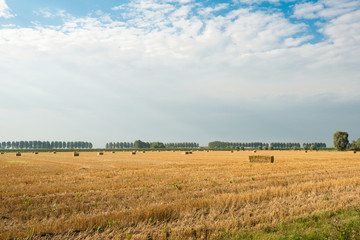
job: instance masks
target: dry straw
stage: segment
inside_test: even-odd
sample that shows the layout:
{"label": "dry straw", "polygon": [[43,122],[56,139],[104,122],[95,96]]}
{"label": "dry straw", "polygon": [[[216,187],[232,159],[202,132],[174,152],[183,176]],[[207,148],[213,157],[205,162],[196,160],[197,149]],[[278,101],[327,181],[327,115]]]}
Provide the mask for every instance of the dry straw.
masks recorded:
{"label": "dry straw", "polygon": [[274,161],[274,156],[265,156],[255,155],[251,155],[253,156],[249,156],[249,161],[255,163],[273,163]]}

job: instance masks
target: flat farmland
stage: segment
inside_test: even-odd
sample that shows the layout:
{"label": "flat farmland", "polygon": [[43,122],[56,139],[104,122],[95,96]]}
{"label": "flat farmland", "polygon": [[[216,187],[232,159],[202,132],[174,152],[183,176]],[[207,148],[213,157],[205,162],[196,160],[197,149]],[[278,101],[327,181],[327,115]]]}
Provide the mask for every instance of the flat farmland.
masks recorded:
{"label": "flat farmland", "polygon": [[[279,224],[313,216],[327,212],[333,212],[360,207],[360,154],[351,152],[258,151],[254,153],[249,151],[221,151],[217,152],[196,151],[188,155],[173,151],[155,152],[146,151],[132,155],[128,152],[105,152],[101,157],[95,152],[80,152],[80,157],[74,157],[71,152],[45,153],[23,153],[19,158],[13,153],[6,153],[0,156],[0,239],[62,239],[66,238],[79,239],[223,239],[241,232],[263,230],[276,232]],[[274,155],[275,163],[249,163],[249,155]]]}

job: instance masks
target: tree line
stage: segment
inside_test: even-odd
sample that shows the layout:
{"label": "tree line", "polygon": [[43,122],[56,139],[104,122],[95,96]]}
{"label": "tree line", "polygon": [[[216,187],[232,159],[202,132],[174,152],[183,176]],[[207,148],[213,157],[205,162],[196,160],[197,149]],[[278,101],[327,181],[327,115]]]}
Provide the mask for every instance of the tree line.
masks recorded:
{"label": "tree line", "polygon": [[275,142],[270,144],[270,149],[286,149],[301,148],[301,147],[300,143],[285,143]]}
{"label": "tree line", "polygon": [[106,143],[105,146],[106,149],[121,149],[119,148],[123,149],[134,148],[134,143],[128,142],[108,142],[110,143]]}
{"label": "tree line", "polygon": [[[291,143],[279,142],[275,142],[268,144],[269,143],[255,142],[242,143],[230,142],[214,141],[208,143],[208,147],[211,148],[237,148],[244,149],[242,148],[263,149],[292,149],[296,148],[300,149],[301,147],[300,143]],[[313,149],[323,148],[327,148],[325,143],[304,143],[303,146],[307,148],[307,146],[312,146]]]}
{"label": "tree line", "polygon": [[326,144],[324,143],[320,143],[317,142],[313,143],[303,143],[303,148],[309,148],[313,146],[316,148],[326,148]]}
{"label": "tree line", "polygon": [[200,144],[193,142],[188,142],[172,143],[152,142],[145,142],[140,140],[136,140],[134,143],[128,142],[114,142],[106,143],[105,148],[108,149],[113,149],[132,148],[198,148]]}
{"label": "tree line", "polygon": [[1,142],[0,147],[2,149],[91,149],[94,145],[90,142],[76,141],[72,142],[68,141],[69,142],[61,141],[9,141],[5,142]]}
{"label": "tree line", "polygon": [[269,147],[269,144],[267,143],[257,142],[241,143],[231,142],[213,141],[214,142],[209,142],[208,145],[209,148],[257,148],[261,147],[261,148],[265,147]]}

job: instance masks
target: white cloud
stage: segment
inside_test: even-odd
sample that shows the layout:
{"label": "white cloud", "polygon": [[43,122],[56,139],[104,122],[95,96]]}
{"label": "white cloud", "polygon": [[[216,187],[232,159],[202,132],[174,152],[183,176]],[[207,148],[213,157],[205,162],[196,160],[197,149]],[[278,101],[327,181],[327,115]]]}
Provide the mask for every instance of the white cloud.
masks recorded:
{"label": "white cloud", "polygon": [[308,3],[304,3],[295,5],[294,14],[294,16],[298,18],[302,18],[311,19],[318,18],[318,14],[317,13],[324,8],[324,5],[322,3],[316,2],[317,3],[310,2],[306,2]]}
{"label": "white cloud", "polygon": [[11,18],[15,16],[12,14],[10,9],[6,3],[5,0],[0,0],[0,19],[1,17],[6,18]]}
{"label": "white cloud", "polygon": [[34,10],[34,14],[39,15],[45,18],[49,18],[54,17],[54,14],[49,11],[48,9],[41,8],[39,9],[35,11]]}
{"label": "white cloud", "polygon": [[360,2],[356,0],[321,0],[315,3],[309,2],[296,4],[294,8],[294,17],[299,18],[311,19],[320,18],[329,19],[334,18],[353,11],[360,7]]}
{"label": "white cloud", "polygon": [[[45,54],[46,58],[77,60],[81,65],[107,72],[112,76],[125,75],[141,86],[153,86],[155,81],[147,82],[148,75],[139,74],[149,71],[158,75],[159,84],[168,85],[166,74],[184,68],[189,68],[186,79],[194,79],[192,92],[209,97],[215,96],[223,98],[237,98],[238,94],[227,87],[241,85],[242,97],[254,95],[251,90],[261,79],[268,79],[274,69],[281,68],[283,77],[272,79],[269,89],[275,80],[285,83],[274,92],[259,89],[255,95],[277,95],[290,92],[302,96],[322,93],[322,87],[309,89],[293,88],[293,84],[286,85],[288,71],[299,71],[292,67],[292,63],[302,69],[321,68],[327,64],[342,64],[346,59],[344,53],[351,54],[351,48],[356,46],[358,19],[352,18],[353,24],[341,19],[351,18],[345,15],[336,22],[324,26],[324,34],[331,36],[331,42],[340,41],[334,45],[329,44],[301,45],[313,36],[302,35],[306,30],[306,25],[290,23],[283,15],[260,12],[253,12],[247,9],[232,10],[226,15],[202,19],[196,16],[186,19],[178,16],[188,15],[189,7],[185,11],[182,6],[177,7],[166,5],[152,4],[148,1],[140,1],[127,6],[134,15],[128,22],[111,21],[108,15],[105,20],[101,18],[68,18],[63,26],[56,28],[18,29],[2,29],[0,36],[2,57],[16,58],[15,52],[17,48],[33,49],[32,54],[40,53]],[[175,76],[174,80],[181,90],[181,86],[186,89],[187,81]],[[350,45],[340,43],[346,34],[354,39]],[[214,76],[227,76],[224,81],[228,84],[221,85]],[[94,66],[86,55],[94,56],[96,63],[103,66]],[[331,61],[327,59],[332,54],[338,56]],[[202,89],[204,83],[215,87]],[[105,63],[109,63],[116,68],[110,70]],[[352,61],[356,62],[357,57],[352,55]],[[257,73],[259,67],[265,74]],[[341,34],[336,35],[340,30],[334,28],[343,29]],[[336,87],[328,87],[336,92]],[[356,87],[347,91],[352,93]],[[318,83],[324,84],[319,77]],[[241,81],[236,77],[241,74]],[[94,80],[97,85],[103,84]],[[49,60],[44,60],[45,66]],[[137,73],[131,73],[135,68]],[[178,10],[184,13],[179,15]],[[12,53],[9,49],[15,49]]]}
{"label": "white cloud", "polygon": [[280,2],[281,1],[285,1],[283,0],[234,0],[235,3],[239,3],[252,4],[259,4],[263,2],[276,3]]}
{"label": "white cloud", "polygon": [[221,4],[219,4],[213,7],[207,7],[203,9],[200,9],[202,10],[198,12],[202,15],[206,15],[216,12],[226,9],[229,7],[229,4],[223,3]]}

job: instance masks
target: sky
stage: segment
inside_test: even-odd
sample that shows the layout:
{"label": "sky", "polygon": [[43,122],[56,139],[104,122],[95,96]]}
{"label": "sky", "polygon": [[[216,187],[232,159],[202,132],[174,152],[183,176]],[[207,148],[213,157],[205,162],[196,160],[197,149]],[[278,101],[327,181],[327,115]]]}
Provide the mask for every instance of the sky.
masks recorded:
{"label": "sky", "polygon": [[338,130],[349,132],[349,141],[360,138],[360,0],[327,0],[309,1],[279,0],[221,0],[217,1],[177,0],[135,0],[127,1],[105,0],[61,0],[0,0],[0,141],[34,140],[89,141],[96,147],[104,147],[107,142],[132,142],[138,139],[145,141],[180,142],[197,142],[205,147],[209,141],[250,142],[324,142],[331,147],[333,133]]}

